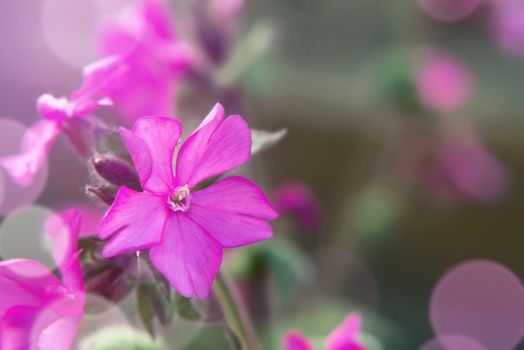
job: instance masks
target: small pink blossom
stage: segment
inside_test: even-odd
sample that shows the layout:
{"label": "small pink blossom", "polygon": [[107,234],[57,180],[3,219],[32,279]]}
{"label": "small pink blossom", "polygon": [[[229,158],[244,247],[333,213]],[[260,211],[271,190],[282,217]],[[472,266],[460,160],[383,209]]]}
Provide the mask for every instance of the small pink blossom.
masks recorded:
{"label": "small pink blossom", "polygon": [[115,57],[109,57],[103,60],[98,61],[86,67],[83,73],[84,78],[82,86],[72,94],[70,100],[64,97],[58,98],[48,94],[41,95],[37,102],[37,109],[43,120],[36,123],[28,129],[21,143],[21,153],[0,158],[0,166],[6,170],[15,182],[21,186],[29,186],[32,182],[35,175],[43,165],[51,148],[59,134],[70,120],[85,117],[97,108],[112,103],[106,96],[125,69],[120,60]]}
{"label": "small pink blossom", "polygon": [[[358,338],[361,328],[362,319],[359,313],[352,313],[347,316],[343,323],[332,331],[324,341],[324,350],[366,350],[366,347],[359,342]],[[299,332],[293,331],[294,332],[289,332],[284,336],[283,345],[283,350],[314,350],[315,348],[309,341],[308,339]]]}
{"label": "small pink blossom", "polygon": [[39,349],[67,350],[71,348],[73,341],[82,319],[85,302],[85,295],[80,264],[78,258],[79,253],[76,249],[78,234],[81,223],[81,218],[79,212],[74,209],[52,218],[46,222],[46,229],[54,242],[54,258],[62,277],[61,281],[43,265],[37,261],[25,259],[17,259],[0,262],[0,348],[5,350],[18,349],[22,350]]}
{"label": "small pink blossom", "polygon": [[247,179],[237,176],[227,177],[202,190],[194,190],[195,186],[205,180],[231,170],[246,163],[250,159],[251,139],[250,129],[241,116],[232,116],[225,118],[222,106],[217,104],[200,125],[181,146],[176,159],[175,170],[173,172],[173,155],[183,129],[179,121],[164,117],[143,117],[136,122],[132,131],[122,128],[120,132],[135,164],[144,192],[138,192],[122,187],[102,222],[99,234],[100,239],[112,238],[104,247],[103,253],[107,258],[131,251],[149,249],[152,262],[178,292],[187,297],[195,295],[199,298],[207,298],[222,260],[223,248],[238,247],[272,237],[272,227],[266,222],[279,216],[258,186]]}
{"label": "small pink blossom", "polygon": [[463,106],[470,98],[472,87],[472,78],[467,68],[461,63],[455,59],[448,56],[440,55],[435,55],[424,62],[418,71],[416,77],[416,85],[419,96],[422,102],[429,107],[439,112],[448,112],[453,111]]}
{"label": "small pink blossom", "polygon": [[317,199],[308,186],[301,182],[292,182],[284,185],[276,189],[273,194],[272,198],[276,208],[282,213],[290,214],[296,218],[300,226],[306,230],[313,231],[319,228],[321,214]]}
{"label": "small pink blossom", "polygon": [[128,7],[116,21],[108,24],[101,33],[99,40],[100,51],[104,55],[118,55],[127,65],[129,69],[122,78],[119,85],[111,92],[111,98],[124,115],[134,120],[138,117],[157,114],[170,116],[173,112],[173,100],[176,86],[181,74],[187,71],[193,62],[193,55],[188,45],[180,41],[175,33],[167,6],[162,0],[144,0],[139,5]]}

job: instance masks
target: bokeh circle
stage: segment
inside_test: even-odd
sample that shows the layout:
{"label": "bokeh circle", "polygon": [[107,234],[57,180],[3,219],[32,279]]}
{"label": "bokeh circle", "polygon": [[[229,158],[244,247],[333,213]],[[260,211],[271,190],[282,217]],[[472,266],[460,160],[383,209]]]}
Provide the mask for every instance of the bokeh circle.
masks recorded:
{"label": "bokeh circle", "polygon": [[458,21],[472,14],[480,4],[482,0],[417,0],[418,3],[422,10],[429,16],[436,20],[448,22]]}
{"label": "bokeh circle", "polygon": [[481,344],[477,341],[473,339],[467,337],[456,335],[446,335],[432,339],[424,344],[419,350],[488,350]]}
{"label": "bokeh circle", "polygon": [[14,212],[5,218],[0,227],[0,257],[5,260],[22,258],[35,260],[43,264],[51,270],[55,269],[56,265],[53,257],[51,240],[45,231],[44,224],[48,219],[56,215],[52,210],[39,206],[31,206]]}
{"label": "bokeh circle", "polygon": [[502,265],[495,262],[484,260],[473,260],[461,264],[453,268],[442,277],[436,286],[432,294],[430,306],[430,318],[435,333],[440,336],[452,334],[457,334],[469,337],[479,342],[489,349],[506,350],[511,350],[518,344],[524,334],[524,288],[520,280],[512,272]]}

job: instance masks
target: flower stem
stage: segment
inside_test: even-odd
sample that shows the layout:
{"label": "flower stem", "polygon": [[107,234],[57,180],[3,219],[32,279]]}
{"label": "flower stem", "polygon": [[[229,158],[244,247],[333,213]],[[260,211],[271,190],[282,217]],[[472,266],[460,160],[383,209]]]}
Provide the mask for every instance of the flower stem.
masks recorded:
{"label": "flower stem", "polygon": [[231,280],[224,274],[219,271],[214,287],[214,293],[221,307],[227,325],[238,339],[242,350],[260,350],[261,346],[258,340],[252,323],[245,309],[245,306],[242,304],[237,291],[235,290]]}

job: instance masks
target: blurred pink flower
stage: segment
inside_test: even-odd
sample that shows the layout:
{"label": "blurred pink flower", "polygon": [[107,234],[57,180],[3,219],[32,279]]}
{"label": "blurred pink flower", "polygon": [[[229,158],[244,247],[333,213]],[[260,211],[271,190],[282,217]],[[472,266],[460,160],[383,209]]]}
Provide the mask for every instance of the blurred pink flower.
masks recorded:
{"label": "blurred pink flower", "polygon": [[[364,350],[367,348],[359,342],[358,338],[361,328],[362,319],[359,313],[352,313],[346,317],[346,318],[341,325],[336,328],[329,334],[324,343],[324,350]],[[308,340],[308,339],[297,331],[287,333],[284,337],[283,346],[283,350],[314,350],[315,348]]]}
{"label": "blurred pink flower", "polygon": [[295,331],[290,331],[284,336],[283,347],[284,350],[315,350],[314,346],[312,345],[306,337],[299,332]]}
{"label": "blurred pink flower", "polygon": [[502,0],[493,3],[492,28],[493,34],[501,50],[510,55],[517,56],[524,56],[524,2],[520,0]]}
{"label": "blurred pink flower", "polygon": [[79,212],[73,209],[48,220],[45,227],[54,242],[54,257],[62,278],[62,282],[58,279],[43,265],[37,261],[25,259],[17,259],[0,262],[0,348],[5,350],[18,349],[42,349],[65,350],[70,349],[83,316],[85,301],[85,295],[80,264],[78,258],[79,253],[76,248],[81,219]]}
{"label": "blurred pink flower", "polygon": [[458,21],[468,16],[474,12],[481,2],[481,0],[416,0],[421,8],[426,14],[434,19],[449,22]]}
{"label": "blurred pink flower", "polygon": [[175,33],[167,6],[162,0],[144,0],[138,5],[128,7],[116,21],[108,24],[102,31],[99,40],[100,51],[104,55],[118,55],[127,63],[128,71],[122,78],[119,85],[111,92],[111,98],[123,114],[133,120],[140,117],[158,114],[163,115],[173,115],[173,106],[174,90],[180,76],[190,68],[194,59],[193,53],[188,45],[179,40]]}
{"label": "blurred pink flower", "polygon": [[502,198],[507,192],[510,182],[510,176],[506,167],[488,151],[471,130],[466,129],[443,142],[438,150],[437,161],[431,169],[427,179],[434,193],[446,198],[466,197],[485,203],[494,202]]}
{"label": "blurred pink flower", "polygon": [[225,120],[223,107],[218,103],[200,125],[181,146],[176,159],[175,172],[173,172],[173,154],[183,129],[179,121],[164,117],[143,117],[136,122],[132,131],[122,128],[121,134],[135,164],[144,192],[136,192],[125,187],[121,188],[113,204],[103,219],[99,233],[101,239],[112,238],[103,249],[104,256],[110,257],[131,251],[150,249],[150,257],[153,263],[179,293],[187,297],[195,295],[200,299],[208,296],[222,260],[222,248],[238,247],[272,237],[272,227],[266,222],[279,216],[257,184],[239,176],[227,177],[202,190],[192,191],[196,185],[203,181],[231,170],[247,162],[250,158],[251,131],[241,116],[231,116]]}
{"label": "blurred pink flower", "polygon": [[472,78],[467,68],[461,63],[455,59],[448,56],[440,55],[434,55],[425,61],[417,72],[416,77],[416,85],[419,97],[424,104],[433,109],[439,112],[449,112],[457,109],[463,106],[467,102],[470,97],[472,88]]}
{"label": "blurred pink flower", "polygon": [[41,95],[37,102],[37,110],[43,119],[29,128],[23,138],[21,146],[21,153],[0,158],[0,164],[10,175],[15,182],[22,186],[27,186],[31,184],[35,175],[44,163],[50,150],[58,135],[70,120],[88,116],[92,111],[101,106],[111,104],[111,102],[107,97],[108,93],[113,87],[125,69],[120,60],[115,57],[110,57],[96,62],[84,68],[82,86],[72,94],[70,100],[64,97],[58,98],[48,94]]}
{"label": "blurred pink flower", "polygon": [[306,230],[314,231],[319,228],[321,217],[321,211],[318,202],[318,200],[308,186],[301,182],[292,182],[284,185],[276,189],[273,193],[272,200],[276,208],[282,213],[286,213],[294,216],[301,227]]}

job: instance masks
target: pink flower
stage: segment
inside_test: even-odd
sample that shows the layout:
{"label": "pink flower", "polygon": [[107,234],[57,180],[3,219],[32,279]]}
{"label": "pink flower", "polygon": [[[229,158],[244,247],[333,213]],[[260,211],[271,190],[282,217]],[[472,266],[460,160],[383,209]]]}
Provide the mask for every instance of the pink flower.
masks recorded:
{"label": "pink flower", "polygon": [[524,56],[524,3],[520,0],[501,0],[493,4],[494,6],[492,18],[492,28],[493,34],[501,50],[510,55],[517,56]]}
{"label": "pink flower", "polygon": [[82,319],[85,302],[85,294],[82,279],[82,274],[76,247],[81,220],[79,213],[74,209],[50,219],[46,224],[46,228],[54,242],[54,258],[62,277],[62,281],[58,280],[47,268],[37,261],[24,259],[11,260],[0,262],[0,348],[6,350],[41,349],[66,350],[71,348],[73,341]]}
{"label": "pink flower", "polygon": [[37,110],[43,119],[29,128],[23,138],[19,154],[4,157],[0,159],[0,164],[10,175],[15,182],[22,186],[27,186],[31,184],[35,175],[44,163],[51,148],[60,132],[66,127],[70,120],[77,119],[88,115],[100,106],[112,103],[107,97],[107,93],[112,89],[114,84],[125,69],[121,62],[115,57],[109,57],[103,60],[95,62],[84,69],[84,80],[81,88],[72,94],[70,99],[64,98],[57,98],[48,94],[42,95],[37,102]]}
{"label": "pink flower", "polygon": [[182,131],[182,125],[178,120],[162,117],[143,117],[136,122],[132,132],[122,128],[120,132],[135,164],[144,192],[136,192],[125,187],[121,188],[113,204],[103,219],[99,233],[101,239],[113,238],[104,246],[103,255],[110,257],[131,251],[150,249],[150,257],[153,263],[179,293],[187,297],[195,295],[199,298],[207,298],[221,262],[223,248],[238,247],[272,237],[272,228],[266,221],[275,219],[278,215],[258,186],[248,180],[238,176],[227,177],[202,190],[194,190],[195,186],[205,180],[231,170],[247,162],[250,158],[251,136],[249,127],[241,116],[231,116],[225,119],[223,107],[218,103],[200,125],[181,146],[176,159],[175,172],[173,172],[173,155]]}
{"label": "pink flower", "polygon": [[425,61],[417,73],[416,80],[416,85],[419,96],[422,102],[429,107],[439,112],[449,112],[457,109],[463,106],[468,100],[471,94],[471,77],[467,68],[458,61],[451,57],[440,55],[436,55]]}
{"label": "pink flower", "polygon": [[300,182],[294,182],[283,185],[274,191],[272,198],[276,208],[282,213],[287,213],[295,217],[302,228],[313,231],[319,228],[320,222],[320,209],[317,199],[308,186]]}
{"label": "pink flower", "polygon": [[[329,334],[324,343],[325,350],[364,350],[367,348],[358,341],[358,337],[360,332],[362,320],[360,314],[356,313],[352,313],[346,318],[340,326],[336,328]],[[309,341],[308,339],[299,332],[293,331],[294,332],[289,332],[284,336],[283,347],[284,350],[314,350],[315,348]]]}
{"label": "pink flower", "polygon": [[188,70],[193,60],[193,56],[187,45],[179,40],[172,27],[168,9],[162,0],[145,0],[139,5],[127,8],[116,22],[110,23],[102,32],[99,40],[100,50],[103,55],[119,55],[127,64],[129,69],[120,82],[119,86],[112,91],[111,98],[124,115],[133,119],[143,116],[159,114],[164,115],[171,115],[173,111],[174,88],[178,79],[182,73]]}

